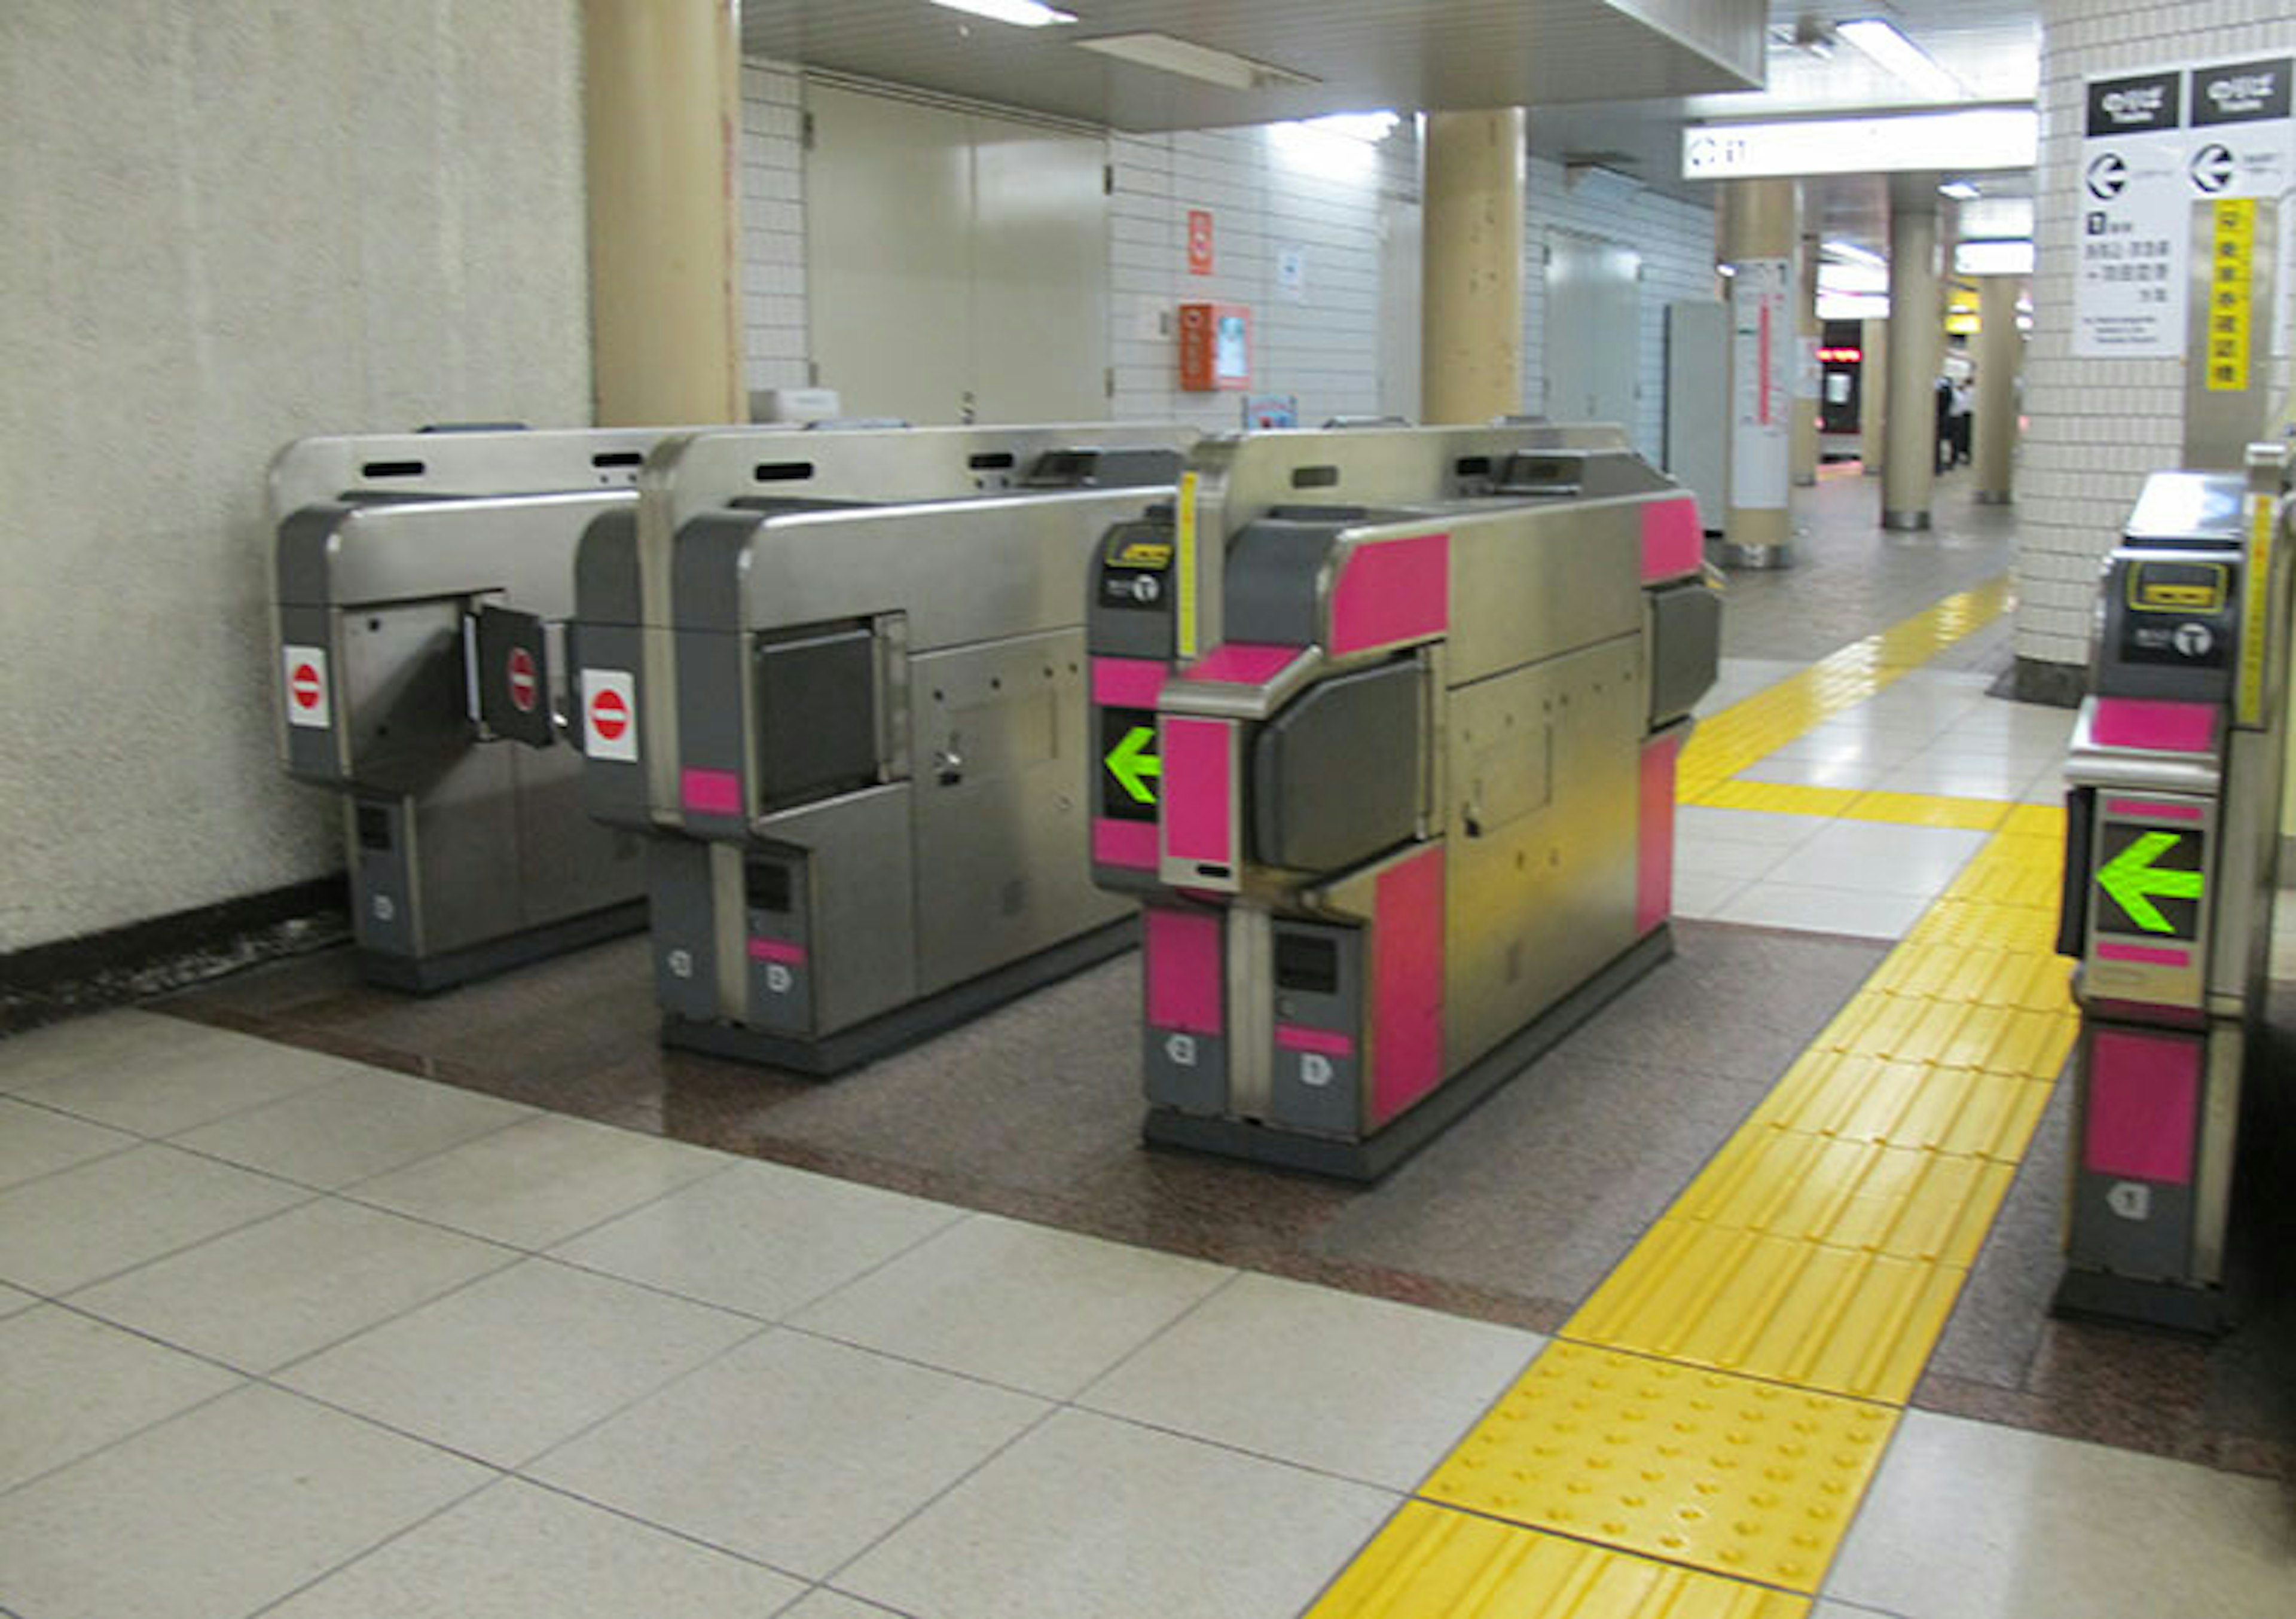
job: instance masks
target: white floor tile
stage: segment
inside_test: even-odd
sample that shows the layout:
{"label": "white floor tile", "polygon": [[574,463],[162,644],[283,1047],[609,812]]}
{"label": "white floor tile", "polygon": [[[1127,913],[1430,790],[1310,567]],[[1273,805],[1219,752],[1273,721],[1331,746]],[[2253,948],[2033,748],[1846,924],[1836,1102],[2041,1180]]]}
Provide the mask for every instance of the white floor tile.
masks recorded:
{"label": "white floor tile", "polygon": [[34,1292],[56,1295],[194,1244],[309,1198],[308,1190],[160,1145],[146,1144],[0,1191],[0,1277]]}
{"label": "white floor tile", "polygon": [[1693,920],[1711,919],[1752,884],[1749,879],[1714,877],[1695,873],[1677,873],[1675,879],[1671,912],[1677,917]]}
{"label": "white floor tile", "polygon": [[1141,1619],[1144,1615],[1187,1615],[1189,1619],[1293,1619],[1392,1510],[1397,1499],[1387,1492],[1079,1411],[1065,1410],[919,1515],[839,1576],[838,1584],[925,1619]]}
{"label": "white floor tile", "polygon": [[318,1199],[74,1294],[73,1305],[253,1372],[266,1372],[356,1334],[516,1259],[514,1251],[377,1210],[333,1199]]}
{"label": "white floor tile", "polygon": [[2172,1461],[1956,1419],[1911,1412],[1904,1419],[1827,1582],[1829,1593],[1917,1619],[2025,1619],[2039,1614],[2080,1615],[2082,1619],[2283,1619],[2296,1608],[2296,1570],[2284,1494],[2276,1484]]}
{"label": "white floor tile", "polygon": [[2028,787],[2042,766],[2023,766],[2005,761],[1973,764],[1934,760],[1924,757],[1885,773],[1878,783],[1880,790],[1898,793],[2013,801]]}
{"label": "white floor tile", "polygon": [[34,1105],[0,1097],[0,1189],[138,1145],[138,1137]]}
{"label": "white floor tile", "polygon": [[324,1189],[333,1190],[414,1161],[536,1115],[533,1108],[485,1095],[369,1067],[339,1083],[240,1113],[171,1138],[176,1145]]}
{"label": "white floor tile", "polygon": [[1987,842],[1987,833],[1953,829],[1908,827],[1874,822],[1840,822],[1829,825],[1776,869],[1775,875],[1795,886],[1872,894],[1934,898]]}
{"label": "white floor tile", "polygon": [[756,1619],[780,1612],[806,1588],[793,1579],[512,1478],[494,1484],[270,1610],[264,1619],[629,1619],[633,1616]]}
{"label": "white floor tile", "polygon": [[902,1253],[961,1216],[953,1207],[773,1165],[742,1161],[562,1246],[554,1254],[568,1262],[770,1320],[780,1319]]}
{"label": "white floor tile", "polygon": [[1871,894],[1771,882],[1751,886],[1713,915],[1715,921],[1889,940],[1901,938],[1919,919],[1930,902],[1919,896]]}
{"label": "white floor tile", "polygon": [[1931,744],[1905,733],[1859,727],[1838,728],[1821,726],[1766,756],[1764,763],[1793,761],[1892,766],[1909,761]]}
{"label": "white floor tile", "polygon": [[431,1302],[278,1373],[276,1381],[338,1406],[499,1465],[518,1466],[698,1366],[758,1329],[746,1319],[540,1259],[529,1259]]}
{"label": "white floor tile", "polygon": [[153,1061],[177,1063],[190,1058],[263,1044],[253,1038],[137,1010],[126,1010],[84,1017],[0,1040],[0,1092],[16,1092],[88,1068],[133,1067]]}
{"label": "white floor tile", "polygon": [[1682,805],[1677,808],[1677,848],[1685,842],[1711,838],[1734,843],[1760,844],[1790,849],[1805,845],[1829,823],[1823,818],[1756,811]]}
{"label": "white floor tile", "polygon": [[1677,832],[1674,869],[1677,880],[1686,875],[1746,881],[1763,877],[1791,858],[1791,850],[1776,844],[1737,842]]}
{"label": "white floor tile", "polygon": [[545,1114],[350,1187],[348,1196],[523,1248],[544,1248],[725,1167],[730,1160],[699,1149],[566,1116]]}
{"label": "white floor tile", "polygon": [[1780,758],[1774,755],[1739,772],[1739,781],[1857,790],[1872,789],[1891,772],[1892,766],[1856,758],[1825,757]]}
{"label": "white floor tile", "polygon": [[[5,1391],[0,1391],[0,1492],[232,1388],[242,1380],[226,1370],[51,1304],[0,1320],[0,1368],[5,1368]],[[6,1595],[7,1575],[0,1570],[0,1600]]]}
{"label": "white floor tile", "polygon": [[276,1390],[252,1386],[193,1410],[11,1493],[0,1516],[0,1601],[37,1619],[205,1619],[252,1613],[477,1487],[488,1476],[482,1468]]}
{"label": "white floor tile", "polygon": [[782,1615],[780,1619],[908,1619],[897,1610],[865,1602],[823,1586],[817,1588]]}
{"label": "white floor tile", "polygon": [[792,1318],[792,1325],[853,1344],[1056,1399],[1070,1396],[1234,1274],[1223,1267],[985,1215],[975,1214]]}
{"label": "white floor tile", "polygon": [[825,1576],[1021,1433],[1048,1408],[1035,1399],[786,1330],[775,1329],[541,1460],[532,1476],[653,1523],[816,1580]]}
{"label": "white floor tile", "polygon": [[1522,1370],[1546,1342],[1538,1335],[1278,1279],[1246,1273],[1078,1397],[1078,1404],[1400,1492],[1411,1490]]}
{"label": "white floor tile", "polygon": [[[152,1137],[163,1137],[357,1074],[358,1066],[333,1057],[266,1042],[235,1038],[223,1045],[193,1040],[191,1051],[97,1063],[19,1090],[18,1094],[97,1123]],[[197,1028],[174,1020],[159,1020],[179,1031]]]}

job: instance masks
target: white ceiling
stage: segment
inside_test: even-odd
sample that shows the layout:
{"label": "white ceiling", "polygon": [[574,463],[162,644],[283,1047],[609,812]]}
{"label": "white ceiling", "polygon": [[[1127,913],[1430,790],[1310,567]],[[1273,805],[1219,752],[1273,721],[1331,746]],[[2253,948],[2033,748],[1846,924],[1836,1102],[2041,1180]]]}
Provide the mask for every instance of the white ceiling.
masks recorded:
{"label": "white ceiling", "polygon": [[[2030,102],[2038,80],[2038,0],[1058,0],[1077,23],[1033,30],[965,16],[918,0],[742,0],[743,43],[748,52],[803,65],[1129,129],[1204,127],[1387,107],[1404,111],[1503,104],[1529,105],[1533,151],[1552,159],[1598,161],[1672,195],[1703,194],[1679,176],[1680,131],[1687,122],[1877,111],[1939,104],[1842,42],[1818,54],[1793,44],[1861,17],[1887,20],[1962,84],[1966,102]],[[1314,77],[1311,84],[1232,91],[1078,51],[1074,39],[1153,29]],[[1806,208],[1822,234],[1885,252],[1888,234],[1887,186],[1875,176],[1807,182]],[[2030,174],[1991,174],[1978,180],[1987,195],[2030,196]]]}

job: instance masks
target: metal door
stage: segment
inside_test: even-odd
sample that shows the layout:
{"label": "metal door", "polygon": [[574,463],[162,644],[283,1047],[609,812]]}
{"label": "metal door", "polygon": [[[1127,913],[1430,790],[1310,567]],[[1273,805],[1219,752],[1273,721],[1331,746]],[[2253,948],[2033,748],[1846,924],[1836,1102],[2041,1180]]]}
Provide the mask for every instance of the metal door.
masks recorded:
{"label": "metal door", "polygon": [[1640,255],[1620,246],[1557,232],[1550,234],[1546,274],[1545,364],[1546,415],[1559,421],[1616,423],[1634,434],[1638,423],[1637,383],[1640,353]]}
{"label": "metal door", "polygon": [[975,419],[984,422],[1067,421],[1106,419],[1109,413],[1108,200],[1103,187],[1106,140],[977,114],[969,119],[973,168],[972,380]]}

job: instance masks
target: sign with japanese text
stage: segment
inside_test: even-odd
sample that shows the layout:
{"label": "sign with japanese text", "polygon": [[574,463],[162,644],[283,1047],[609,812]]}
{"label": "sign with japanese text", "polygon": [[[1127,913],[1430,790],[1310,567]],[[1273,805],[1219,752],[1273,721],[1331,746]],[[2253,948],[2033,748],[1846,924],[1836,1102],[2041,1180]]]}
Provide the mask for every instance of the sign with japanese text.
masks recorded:
{"label": "sign with japanese text", "polygon": [[2187,350],[2193,268],[2194,202],[2283,196],[2296,168],[2292,160],[2291,58],[2172,69],[2087,80],[2079,182],[2074,353],[2088,358],[2185,357]]}

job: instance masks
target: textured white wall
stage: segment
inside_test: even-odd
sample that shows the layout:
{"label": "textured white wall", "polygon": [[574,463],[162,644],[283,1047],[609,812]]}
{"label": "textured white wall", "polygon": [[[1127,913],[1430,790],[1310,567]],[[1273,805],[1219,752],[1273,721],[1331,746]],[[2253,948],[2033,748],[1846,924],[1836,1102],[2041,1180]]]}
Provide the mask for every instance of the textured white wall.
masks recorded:
{"label": "textured white wall", "polygon": [[1643,274],[1636,349],[1637,413],[1627,426],[1638,449],[1655,462],[1664,460],[1664,370],[1665,309],[1669,303],[1687,298],[1708,300],[1715,296],[1715,214],[1711,204],[1685,201],[1644,190],[1621,200],[1594,201],[1570,188],[1563,165],[1535,157],[1529,161],[1525,214],[1524,397],[1527,410],[1539,411],[1543,396],[1546,305],[1543,250],[1555,232],[1615,244],[1641,255]]}
{"label": "textured white wall", "polygon": [[[2183,446],[2184,361],[2080,359],[2071,354],[2086,78],[2137,72],[2196,59],[2236,60],[2296,50],[2296,24],[2284,0],[2201,0],[2170,6],[2135,0],[2044,0],[2035,330],[2028,357],[2024,404],[2030,421],[2017,484],[2021,538],[2016,651],[2021,658],[2057,665],[2083,664],[2098,561],[2112,548],[2145,474],[2176,463]],[[2280,328],[2285,348],[2296,289],[2284,289]],[[2275,366],[2275,396],[2285,397],[2290,375],[2284,358]]]}
{"label": "textured white wall", "polygon": [[0,953],[308,879],[340,863],[328,798],[285,780],[275,760],[269,673],[264,470],[291,437],[480,418],[575,425],[590,419],[578,18],[572,0],[424,0],[184,5],[160,0],[7,0],[0,12]]}

